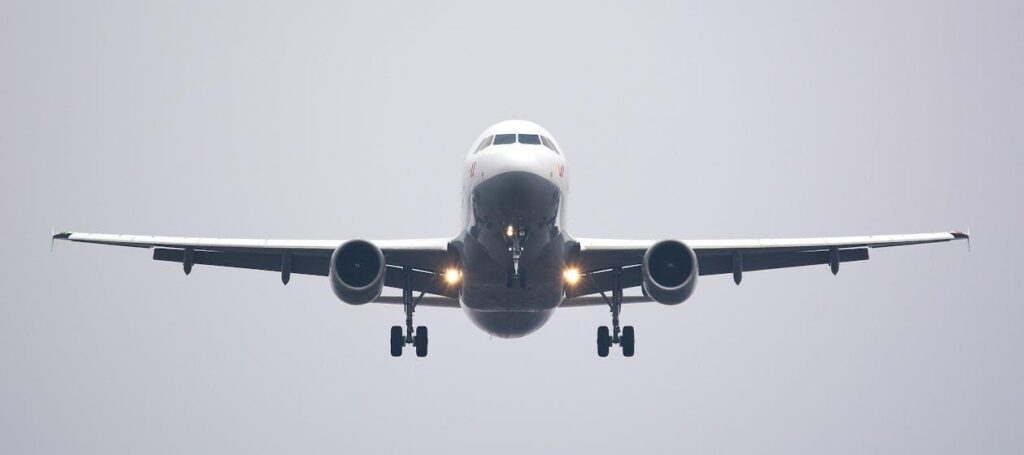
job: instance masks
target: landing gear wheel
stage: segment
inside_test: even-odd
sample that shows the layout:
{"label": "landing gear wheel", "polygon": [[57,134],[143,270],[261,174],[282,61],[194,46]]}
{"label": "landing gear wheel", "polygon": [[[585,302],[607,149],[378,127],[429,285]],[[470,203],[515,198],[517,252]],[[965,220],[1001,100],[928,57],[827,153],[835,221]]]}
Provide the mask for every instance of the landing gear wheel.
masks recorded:
{"label": "landing gear wheel", "polygon": [[633,326],[625,326],[623,329],[620,343],[622,348],[623,356],[627,357],[631,357],[634,355],[635,341],[634,333],[635,333]]}
{"label": "landing gear wheel", "polygon": [[423,326],[417,326],[415,333],[414,342],[416,354],[419,357],[427,357],[428,348],[428,332],[427,327]]}
{"label": "landing gear wheel", "polygon": [[402,354],[404,343],[403,331],[401,326],[392,326],[390,332],[390,352],[392,357],[400,357]]}
{"label": "landing gear wheel", "polygon": [[600,326],[597,331],[597,349],[599,357],[608,357],[610,347],[612,343],[609,328],[606,326]]}

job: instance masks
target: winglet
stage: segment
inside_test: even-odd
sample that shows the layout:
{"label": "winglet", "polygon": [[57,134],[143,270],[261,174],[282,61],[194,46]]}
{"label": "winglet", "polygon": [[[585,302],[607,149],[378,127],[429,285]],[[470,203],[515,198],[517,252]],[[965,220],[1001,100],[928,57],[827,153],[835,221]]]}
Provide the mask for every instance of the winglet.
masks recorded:
{"label": "winglet", "polygon": [[959,231],[955,231],[951,233],[955,240],[964,239],[967,241],[968,251],[971,252],[970,231],[969,226],[966,233]]}
{"label": "winglet", "polygon": [[60,239],[64,240],[69,239],[72,233],[68,231],[63,232],[54,234],[54,230],[55,229],[51,228],[51,246],[50,250],[53,251],[54,243],[55,240]]}

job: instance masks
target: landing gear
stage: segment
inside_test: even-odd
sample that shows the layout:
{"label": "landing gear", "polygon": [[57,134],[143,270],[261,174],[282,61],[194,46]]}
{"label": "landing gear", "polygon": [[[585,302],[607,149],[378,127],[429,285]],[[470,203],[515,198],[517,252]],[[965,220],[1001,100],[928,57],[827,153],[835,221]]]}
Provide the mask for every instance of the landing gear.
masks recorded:
{"label": "landing gear", "polygon": [[427,327],[423,326],[418,326],[415,333],[414,340],[414,344],[417,357],[426,357],[427,353],[428,337],[428,332]]}
{"label": "landing gear", "polygon": [[625,357],[633,357],[635,349],[635,345],[634,326],[624,326],[622,334],[620,341],[621,346]]}
{"label": "landing gear", "polygon": [[615,286],[612,291],[612,295],[610,301],[602,291],[601,295],[609,306],[612,316],[612,328],[610,332],[608,326],[602,326],[598,328],[597,339],[597,348],[599,357],[607,357],[609,353],[611,345],[617,344],[622,347],[623,356],[628,357],[633,357],[635,350],[635,331],[633,326],[626,326],[620,330],[619,316],[623,299],[623,289],[621,275],[621,268],[616,268],[613,272],[615,275]]}
{"label": "landing gear", "polygon": [[520,263],[525,247],[526,240],[528,233],[526,229],[522,227],[518,228],[511,224],[506,229],[505,234],[508,245],[508,249],[512,258],[512,263],[507,273],[507,287],[511,288],[517,285],[522,288],[526,288],[526,280],[524,275],[520,270]]}
{"label": "landing gear", "polygon": [[413,332],[413,314],[417,303],[423,297],[424,293],[422,291],[417,298],[413,298],[411,286],[411,268],[404,267],[403,305],[406,317],[406,321],[404,335],[402,326],[392,326],[390,333],[390,352],[392,357],[398,357],[402,355],[403,347],[408,344],[414,346],[417,357],[426,357],[428,352],[428,331],[426,326],[418,326]]}
{"label": "landing gear", "polygon": [[609,353],[610,347],[612,343],[612,340],[607,326],[599,326],[597,334],[597,348],[599,357],[607,357]]}
{"label": "landing gear", "polygon": [[522,228],[516,228],[512,225],[509,225],[506,233],[508,237],[510,237],[511,244],[509,247],[509,251],[511,252],[513,261],[513,272],[517,277],[519,274],[520,259],[523,252],[526,235],[526,230]]}
{"label": "landing gear", "polygon": [[390,347],[390,352],[393,357],[398,357],[402,355],[403,348],[404,344],[404,338],[402,328],[401,326],[391,326]]}

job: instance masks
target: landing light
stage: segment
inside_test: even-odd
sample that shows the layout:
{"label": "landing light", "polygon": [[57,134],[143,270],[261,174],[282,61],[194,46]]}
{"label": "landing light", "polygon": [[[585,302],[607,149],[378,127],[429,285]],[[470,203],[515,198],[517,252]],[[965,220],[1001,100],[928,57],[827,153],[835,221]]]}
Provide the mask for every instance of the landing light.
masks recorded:
{"label": "landing light", "polygon": [[566,282],[570,285],[575,285],[579,281],[581,276],[579,270],[573,267],[565,268],[563,275]]}
{"label": "landing light", "polygon": [[513,237],[515,233],[514,228],[512,225],[509,225],[506,230],[506,236],[511,238],[512,237]]}
{"label": "landing light", "polygon": [[449,284],[453,285],[459,282],[461,278],[461,271],[455,268],[450,268],[445,271],[444,276],[445,281]]}

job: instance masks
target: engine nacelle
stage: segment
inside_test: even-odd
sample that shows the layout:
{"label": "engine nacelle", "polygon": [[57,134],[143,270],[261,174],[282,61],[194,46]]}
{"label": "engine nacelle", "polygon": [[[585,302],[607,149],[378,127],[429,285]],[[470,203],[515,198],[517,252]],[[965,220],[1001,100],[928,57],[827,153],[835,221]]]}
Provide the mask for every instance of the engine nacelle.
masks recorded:
{"label": "engine nacelle", "polygon": [[698,274],[698,264],[695,252],[682,242],[674,240],[664,240],[656,243],[647,250],[643,258],[642,266],[643,278],[643,289],[648,296],[660,303],[668,305],[675,305],[681,303],[690,297],[695,290]]}
{"label": "engine nacelle", "polygon": [[380,296],[383,289],[386,266],[384,255],[376,245],[364,240],[351,240],[339,246],[334,252],[331,258],[329,276],[332,289],[339,299],[349,304],[358,305],[368,303]]}

